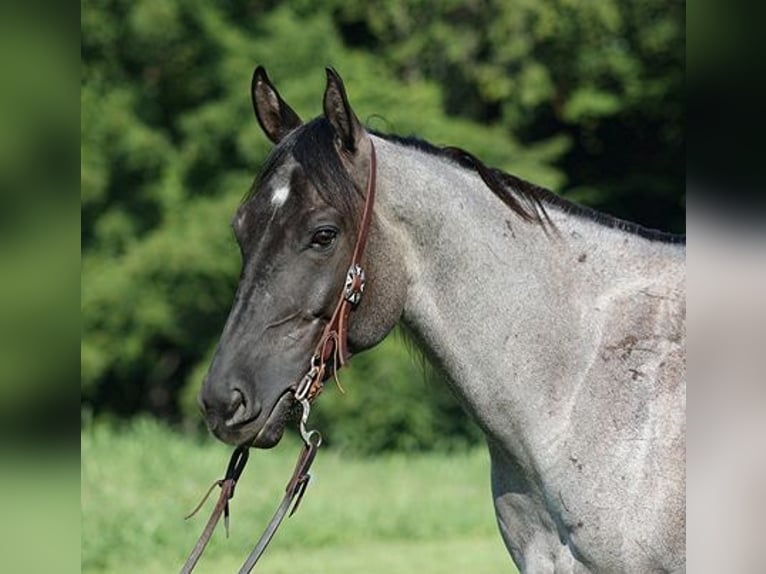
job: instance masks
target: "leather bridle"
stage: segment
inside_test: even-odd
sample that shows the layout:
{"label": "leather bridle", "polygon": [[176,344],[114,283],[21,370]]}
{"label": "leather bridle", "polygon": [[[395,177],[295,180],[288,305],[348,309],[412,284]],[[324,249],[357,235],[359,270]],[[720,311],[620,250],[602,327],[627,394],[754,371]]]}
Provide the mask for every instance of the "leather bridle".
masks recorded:
{"label": "leather bridle", "polygon": [[[296,511],[310,479],[309,470],[322,441],[319,431],[306,429],[311,402],[321,391],[326,380],[346,364],[350,356],[347,339],[350,312],[361,300],[365,284],[365,273],[360,262],[364,254],[370,227],[376,187],[376,157],[374,145],[370,139],[370,162],[364,208],[350,265],[348,269],[343,289],[331,318],[325,327],[311,358],[309,369],[292,391],[295,399],[303,408],[299,426],[300,434],[304,444],[282,500],[271,520],[240,570],[239,574],[247,574],[251,571],[273,537],[285,516]],[[187,518],[193,516],[201,507],[215,486],[222,488],[218,500],[203,531],[181,570],[181,574],[188,574],[192,571],[202,554],[222,514],[228,535],[229,500],[233,498],[235,486],[248,460],[249,445],[241,445],[233,452],[224,478],[215,482],[198,506]]]}

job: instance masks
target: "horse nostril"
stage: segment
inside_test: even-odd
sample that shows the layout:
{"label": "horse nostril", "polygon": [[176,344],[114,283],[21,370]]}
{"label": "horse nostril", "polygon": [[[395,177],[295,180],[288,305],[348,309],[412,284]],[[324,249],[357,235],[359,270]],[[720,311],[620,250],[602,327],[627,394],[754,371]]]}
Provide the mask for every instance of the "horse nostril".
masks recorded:
{"label": "horse nostril", "polygon": [[228,411],[228,417],[225,424],[230,427],[246,422],[257,416],[259,409],[250,409],[246,397],[240,389],[234,388],[231,394],[231,400]]}
{"label": "horse nostril", "polygon": [[235,414],[236,415],[246,407],[246,401],[244,395],[240,389],[236,388],[232,390],[230,397],[230,402],[227,411],[229,418],[234,418]]}

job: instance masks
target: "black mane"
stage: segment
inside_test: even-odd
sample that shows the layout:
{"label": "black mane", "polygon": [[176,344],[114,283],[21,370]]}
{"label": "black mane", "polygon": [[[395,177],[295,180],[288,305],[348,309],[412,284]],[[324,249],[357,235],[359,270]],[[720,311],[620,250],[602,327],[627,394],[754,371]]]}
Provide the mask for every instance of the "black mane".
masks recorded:
{"label": "black mane", "polygon": [[375,135],[391,142],[436,156],[451,159],[463,167],[477,172],[492,192],[525,220],[547,225],[550,221],[545,210],[546,205],[554,206],[569,214],[589,219],[605,226],[622,230],[650,240],[671,243],[685,244],[686,236],[648,228],[636,223],[624,220],[569,201],[549,190],[498,169],[486,166],[483,162],[468,152],[456,147],[439,147],[413,136],[405,137],[393,134],[387,134],[371,131]]}

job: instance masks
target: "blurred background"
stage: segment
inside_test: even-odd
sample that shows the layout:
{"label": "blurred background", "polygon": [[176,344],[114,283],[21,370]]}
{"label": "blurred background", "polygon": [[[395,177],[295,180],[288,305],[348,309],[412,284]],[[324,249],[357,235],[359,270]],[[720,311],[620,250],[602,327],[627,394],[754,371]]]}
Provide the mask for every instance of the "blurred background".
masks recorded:
{"label": "blurred background", "polygon": [[21,6],[9,1],[0,3],[0,239],[0,509],[0,572],[76,572],[79,555],[79,466],[78,462],[79,376],[79,214],[77,165],[79,148],[78,19],[77,7],[62,1],[51,5],[31,0]]}
{"label": "blurred background", "polygon": [[[323,1],[86,0],[81,5],[81,387],[83,571],[168,571],[179,566],[202,525],[179,521],[225,464],[229,451],[206,433],[195,398],[230,307],[239,274],[239,252],[228,223],[270,148],[252,114],[249,89],[253,67],[264,64],[285,100],[305,119],[320,114],[326,64],[340,71],[357,114],[369,128],[463,147],[493,165],[608,213],[667,231],[685,232],[685,3],[668,0],[576,2],[566,0],[440,1],[373,0],[369,2]],[[328,386],[311,417],[329,445],[318,464],[320,480],[272,548],[271,571],[294,571],[298,545],[311,572],[370,571],[425,572],[506,570],[511,566],[493,521],[487,464],[478,432],[446,390],[394,333],[376,349],[357,357],[341,377],[346,394]],[[252,485],[238,490],[240,529],[232,540],[214,539],[207,564],[210,572],[233,569],[279,496],[296,451],[289,437],[285,447],[258,453],[251,463]],[[44,371],[60,363],[27,359]],[[9,306],[21,318],[27,311]]]}

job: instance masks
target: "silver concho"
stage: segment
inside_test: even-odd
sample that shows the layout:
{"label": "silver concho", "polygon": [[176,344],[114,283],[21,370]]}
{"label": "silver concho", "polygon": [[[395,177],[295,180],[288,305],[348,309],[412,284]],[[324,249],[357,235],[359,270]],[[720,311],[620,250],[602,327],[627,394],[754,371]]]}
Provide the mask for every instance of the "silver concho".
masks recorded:
{"label": "silver concho", "polygon": [[365,282],[365,274],[363,269],[358,265],[354,264],[348,269],[344,287],[344,298],[353,305],[356,306],[361,299],[364,290]]}

